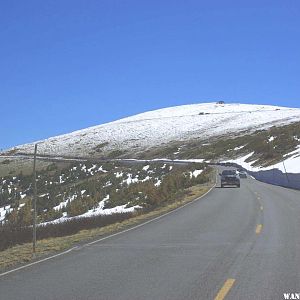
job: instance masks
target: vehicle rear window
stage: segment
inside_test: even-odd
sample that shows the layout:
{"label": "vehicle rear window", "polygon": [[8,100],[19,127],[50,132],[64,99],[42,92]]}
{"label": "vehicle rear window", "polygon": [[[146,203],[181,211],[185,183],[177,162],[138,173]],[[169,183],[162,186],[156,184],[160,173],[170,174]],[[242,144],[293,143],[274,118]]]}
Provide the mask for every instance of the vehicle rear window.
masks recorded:
{"label": "vehicle rear window", "polygon": [[234,170],[224,170],[222,173],[222,175],[236,175],[236,171]]}

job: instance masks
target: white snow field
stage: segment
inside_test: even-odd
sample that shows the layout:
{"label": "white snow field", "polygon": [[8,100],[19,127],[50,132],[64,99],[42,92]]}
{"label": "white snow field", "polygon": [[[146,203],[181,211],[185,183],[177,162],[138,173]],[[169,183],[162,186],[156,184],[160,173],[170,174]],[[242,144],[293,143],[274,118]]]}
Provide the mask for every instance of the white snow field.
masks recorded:
{"label": "white snow field", "polygon": [[277,163],[277,164],[266,167],[256,166],[252,166],[255,162],[255,160],[248,162],[245,161],[252,156],[253,152],[241,157],[240,157],[236,159],[223,161],[226,162],[235,163],[241,166],[250,171],[256,172],[260,171],[264,171],[268,170],[277,169],[283,172],[284,173],[292,173],[299,174],[300,172],[300,148],[298,145],[298,148],[294,151],[288,154],[288,157],[286,158],[281,162]]}
{"label": "white snow field", "polygon": [[[156,146],[172,141],[183,141],[193,138],[206,139],[210,137],[232,134],[237,134],[242,131],[268,128],[274,125],[283,125],[298,121],[300,121],[300,109],[263,105],[206,103],[200,104],[186,105],[161,109],[143,113],[116,121],[100,125],[39,141],[39,152],[44,154],[55,155],[86,155],[96,146],[103,143],[109,143],[103,147],[104,151],[117,149],[128,150],[135,149],[135,151],[143,150],[149,147]],[[19,146],[12,148],[21,152],[32,153],[34,148],[33,143]]]}

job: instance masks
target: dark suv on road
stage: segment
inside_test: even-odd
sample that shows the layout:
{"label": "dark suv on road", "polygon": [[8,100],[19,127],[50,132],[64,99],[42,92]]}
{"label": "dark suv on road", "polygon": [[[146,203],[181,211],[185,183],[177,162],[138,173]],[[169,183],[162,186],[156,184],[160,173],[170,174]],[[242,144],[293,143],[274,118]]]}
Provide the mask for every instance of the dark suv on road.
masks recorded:
{"label": "dark suv on road", "polygon": [[221,178],[221,188],[223,188],[225,186],[237,186],[239,189],[240,185],[240,179],[236,171],[234,170],[225,170],[220,174]]}

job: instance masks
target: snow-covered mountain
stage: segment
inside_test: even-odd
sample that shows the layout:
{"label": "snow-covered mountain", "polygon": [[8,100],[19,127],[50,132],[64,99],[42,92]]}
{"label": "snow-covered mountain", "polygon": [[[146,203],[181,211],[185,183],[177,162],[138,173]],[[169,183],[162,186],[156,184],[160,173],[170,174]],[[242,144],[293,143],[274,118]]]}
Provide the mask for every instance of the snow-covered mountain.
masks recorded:
{"label": "snow-covered mountain", "polygon": [[[204,103],[200,104],[186,105],[161,109],[143,113],[116,121],[100,125],[39,141],[39,153],[54,155],[75,155],[82,156],[95,152],[95,149],[101,149],[101,153],[114,150],[128,151],[133,152],[143,151],[149,148],[167,143],[171,141],[184,141],[192,139],[204,140],[213,137],[233,135],[238,135],[244,132],[250,132],[259,129],[265,129],[275,125],[280,126],[300,121],[300,109],[263,105],[233,104]],[[34,148],[33,143],[19,146],[13,148],[14,152],[19,152],[32,153]]]}

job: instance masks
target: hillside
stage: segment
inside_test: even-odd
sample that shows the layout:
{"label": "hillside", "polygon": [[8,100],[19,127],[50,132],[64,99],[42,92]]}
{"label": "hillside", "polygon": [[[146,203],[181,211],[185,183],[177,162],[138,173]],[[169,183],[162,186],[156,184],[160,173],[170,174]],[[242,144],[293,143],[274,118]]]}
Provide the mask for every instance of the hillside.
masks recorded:
{"label": "hillside", "polygon": [[[191,140],[204,141],[216,138],[237,136],[245,133],[250,133],[275,126],[281,126],[300,121],[300,109],[262,105],[226,104],[206,103],[180,106],[161,109],[140,114],[113,122],[85,129],[39,141],[39,153],[49,155],[82,156],[93,156],[109,158],[120,157],[142,157],[145,151],[153,148],[172,144],[181,145]],[[10,149],[4,153],[33,153],[33,144],[25,144]]]}
{"label": "hillside", "polygon": [[[39,238],[54,237],[75,234],[81,230],[99,227],[118,222],[145,213],[174,204],[194,195],[194,191],[200,194],[208,189],[214,177],[212,169],[205,164],[172,165],[164,163],[138,164],[126,164],[118,162],[109,162],[100,164],[76,162],[62,169],[55,164],[51,164],[44,170],[37,173],[37,211],[38,233]],[[32,175],[20,175],[0,177],[0,251],[19,243],[30,242],[32,237],[30,226],[32,222],[32,202],[33,196]]]}

